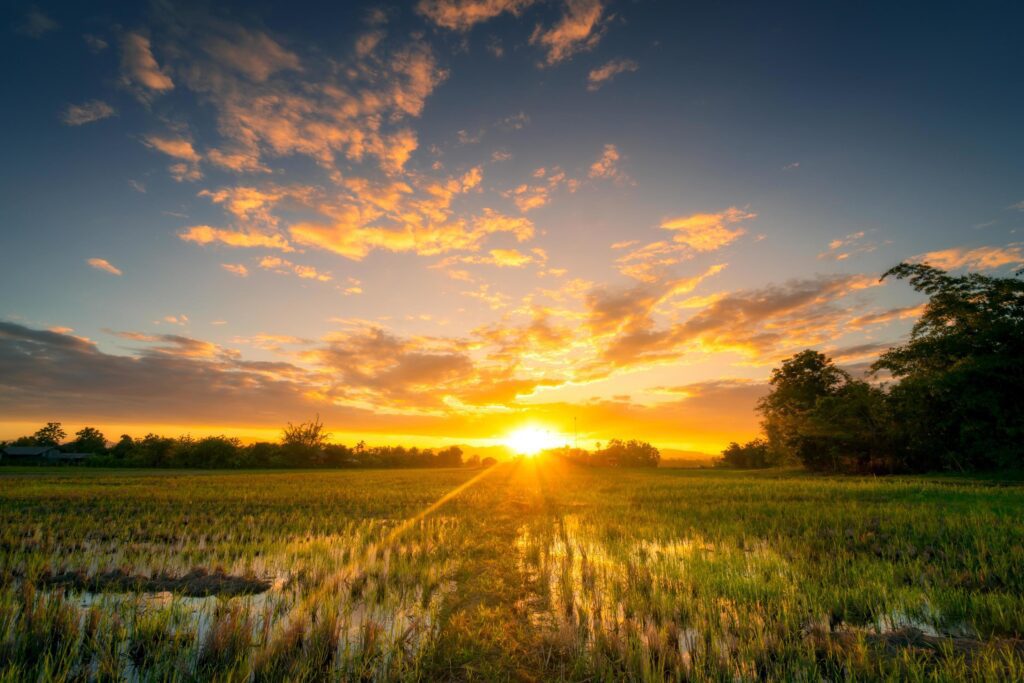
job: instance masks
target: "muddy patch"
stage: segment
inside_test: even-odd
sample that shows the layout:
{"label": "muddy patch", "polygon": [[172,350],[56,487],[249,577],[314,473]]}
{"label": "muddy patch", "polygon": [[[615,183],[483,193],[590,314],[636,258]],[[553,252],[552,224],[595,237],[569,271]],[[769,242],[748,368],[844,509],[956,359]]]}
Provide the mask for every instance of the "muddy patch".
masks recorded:
{"label": "muddy patch", "polygon": [[905,626],[897,629],[879,633],[845,628],[829,631],[814,629],[808,634],[811,641],[820,652],[844,653],[855,649],[861,640],[872,650],[890,657],[898,657],[907,651],[930,658],[963,657],[968,661],[991,648],[1011,652],[1018,656],[1024,655],[1024,640],[1014,639],[995,639],[986,641],[975,638],[944,635],[933,635],[913,626]]}
{"label": "muddy patch", "polygon": [[268,591],[272,585],[272,580],[257,577],[232,575],[219,570],[209,572],[199,567],[181,576],[158,575],[150,577],[131,574],[120,570],[110,571],[89,576],[82,572],[66,572],[42,575],[37,582],[42,587],[51,589],[60,588],[74,591],[98,593],[171,593],[188,597],[233,596],[255,595]]}

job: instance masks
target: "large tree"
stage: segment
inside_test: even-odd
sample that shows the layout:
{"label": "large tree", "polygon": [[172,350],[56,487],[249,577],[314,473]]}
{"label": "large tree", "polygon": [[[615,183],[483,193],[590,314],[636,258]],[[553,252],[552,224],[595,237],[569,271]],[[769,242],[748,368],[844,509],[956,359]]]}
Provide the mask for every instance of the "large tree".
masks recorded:
{"label": "large tree", "polygon": [[807,349],[784,361],[780,367],[773,370],[769,383],[772,390],[758,402],[758,410],[763,416],[763,426],[771,448],[778,461],[797,460],[809,464],[808,460],[815,457],[804,438],[810,417],[821,399],[835,395],[852,380],[847,372],[835,366],[830,358],[819,352]]}
{"label": "large tree", "polygon": [[907,464],[915,469],[954,468],[1024,467],[1024,283],[1020,279],[969,274],[956,277],[929,265],[902,263],[881,276],[907,280],[914,289],[930,296],[924,312],[912,330],[909,341],[884,353],[874,365],[875,372],[887,372],[900,382],[891,391],[892,404],[905,441]]}
{"label": "large tree", "polygon": [[104,436],[98,429],[87,426],[76,432],[76,438],[72,445],[77,452],[98,454],[106,451],[106,440]]}
{"label": "large tree", "polygon": [[67,435],[59,422],[49,422],[34,434],[33,439],[38,446],[58,446],[65,439]]}

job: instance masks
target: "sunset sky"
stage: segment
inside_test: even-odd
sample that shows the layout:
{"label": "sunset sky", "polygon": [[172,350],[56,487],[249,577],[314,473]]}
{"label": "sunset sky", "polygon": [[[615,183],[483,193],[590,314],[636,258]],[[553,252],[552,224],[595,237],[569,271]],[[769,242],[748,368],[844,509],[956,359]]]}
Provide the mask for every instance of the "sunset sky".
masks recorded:
{"label": "sunset sky", "polygon": [[904,259],[1006,276],[1024,263],[1024,44],[1019,3],[767,3],[574,0],[426,0],[388,3],[8,3],[3,14],[0,202],[0,438],[18,437],[51,420],[118,433],[226,433],[247,439],[276,437],[282,424],[320,416],[339,442],[488,445],[525,426],[571,436],[575,416],[582,446],[617,437],[646,439],[663,448],[710,452],[758,432],[753,407],[774,364],[802,348],[818,347],[857,372],[908,333],[923,300],[901,282],[877,282],[882,271]]}

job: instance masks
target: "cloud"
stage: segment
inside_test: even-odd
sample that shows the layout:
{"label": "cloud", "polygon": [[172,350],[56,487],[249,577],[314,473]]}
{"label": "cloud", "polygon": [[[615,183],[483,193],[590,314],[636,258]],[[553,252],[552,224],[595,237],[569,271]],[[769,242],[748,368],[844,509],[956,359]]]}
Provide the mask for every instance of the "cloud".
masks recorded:
{"label": "cloud", "polygon": [[552,27],[545,30],[538,26],[529,41],[546,49],[544,65],[551,66],[567,59],[579,52],[593,48],[599,41],[603,32],[601,22],[604,12],[604,0],[565,0],[564,13],[560,20]]}
{"label": "cloud", "polygon": [[168,169],[174,179],[179,182],[186,181],[195,181],[203,178],[199,166],[201,157],[190,141],[183,138],[173,138],[154,135],[144,137],[144,143],[149,147],[181,161],[170,165]]}
{"label": "cloud", "polygon": [[130,32],[124,35],[122,39],[122,54],[121,67],[123,83],[140,86],[150,91],[161,92],[169,91],[174,88],[174,83],[157,62],[152,52],[149,38],[138,33]]}
{"label": "cloud", "polygon": [[298,56],[284,48],[264,32],[248,30],[240,26],[223,22],[216,22],[216,31],[211,31],[200,43],[204,51],[220,64],[235,70],[254,82],[263,82],[276,73],[282,71],[301,71],[301,64]]}
{"label": "cloud", "polygon": [[426,224],[414,223],[395,229],[342,222],[330,224],[301,223],[290,226],[289,231],[293,239],[300,244],[316,247],[356,260],[361,260],[374,249],[396,252],[409,252],[430,256],[452,251],[477,251],[488,236],[499,233],[511,233],[519,242],[531,238],[534,230],[532,222],[524,218],[515,218],[503,215],[486,207],[483,213],[467,221],[459,220],[438,224]]}
{"label": "cloud", "polygon": [[617,59],[610,61],[599,67],[592,69],[588,75],[588,91],[596,91],[601,88],[604,84],[613,80],[615,76],[624,73],[638,71],[639,65],[636,61],[629,59]]}
{"label": "cloud", "polygon": [[191,142],[185,139],[179,138],[169,138],[153,135],[144,137],[145,143],[152,148],[172,157],[192,162],[197,162],[201,159],[199,155],[195,150]]}
{"label": "cloud", "polygon": [[603,149],[601,157],[590,166],[588,170],[588,177],[596,179],[610,179],[619,182],[625,182],[630,180],[628,176],[619,169],[617,165],[621,156],[614,144],[606,144]]}
{"label": "cloud", "polygon": [[108,104],[99,100],[91,100],[79,105],[69,105],[62,115],[62,120],[66,125],[73,126],[78,126],[101,120],[116,115],[115,110]]}
{"label": "cloud", "polygon": [[[528,252],[507,248],[490,249],[487,254],[476,254],[451,256],[431,266],[436,269],[448,269],[457,264],[492,265],[501,268],[521,268],[531,264],[544,265],[547,261],[547,254],[543,249],[535,248]],[[457,270],[453,279],[469,279],[460,276]]]}
{"label": "cloud", "polygon": [[92,267],[109,273],[118,276],[123,275],[123,272],[108,261],[101,258],[89,258],[86,262]]}
{"label": "cloud", "polygon": [[848,296],[878,284],[875,278],[861,275],[834,275],[793,281],[760,289],[726,293],[708,299],[688,319],[658,327],[653,314],[660,308],[672,308],[670,298],[681,292],[691,291],[713,272],[709,271],[688,281],[647,283],[619,293],[597,291],[589,296],[590,330],[601,342],[600,358],[584,369],[585,373],[603,377],[615,369],[675,360],[687,353],[739,352],[761,363],[770,362],[795,349],[821,345],[841,336],[852,311],[835,303]]}
{"label": "cloud", "polygon": [[102,353],[94,343],[71,336],[0,321],[0,411],[8,418],[38,419],[40,415],[60,414],[63,419],[113,420],[139,422],[209,424],[211,419],[222,425],[262,423],[278,424],[317,412],[319,405],[305,396],[309,387],[307,372],[286,363],[259,363],[242,361],[235,355],[207,342],[174,335],[146,335],[125,332],[119,336],[145,345],[128,356]]}
{"label": "cloud", "polygon": [[878,312],[868,313],[852,318],[846,325],[847,329],[858,330],[875,326],[885,325],[895,321],[918,318],[925,310],[925,303],[911,306],[893,308]]}
{"label": "cloud", "polygon": [[437,25],[451,30],[462,31],[468,30],[478,23],[485,22],[505,13],[518,15],[525,9],[533,4],[536,0],[420,0],[416,7],[416,11]]}
{"label": "cloud", "polygon": [[985,246],[973,248],[959,247],[929,252],[912,257],[912,261],[925,263],[944,270],[952,270],[964,268],[971,270],[993,270],[1009,265],[1024,264],[1024,245],[1017,243],[1012,243],[1005,246]]}
{"label": "cloud", "polygon": [[108,42],[102,38],[93,34],[84,34],[83,39],[89,49],[94,53],[98,53],[106,50],[109,46]]}
{"label": "cloud", "polygon": [[465,351],[448,342],[442,342],[433,348],[428,344],[398,337],[378,328],[334,334],[323,347],[310,354],[318,365],[328,370],[347,391],[363,397],[385,397],[392,403],[413,405],[417,407],[440,407],[445,393],[454,391],[473,376],[474,365]]}
{"label": "cloud", "polygon": [[238,247],[249,248],[260,247],[276,249],[286,252],[295,251],[282,236],[275,234],[267,234],[220,229],[205,225],[195,225],[187,228],[178,235],[180,239],[202,245],[217,243],[232,247]]}
{"label": "cloud", "polygon": [[48,16],[38,9],[33,7],[29,9],[25,15],[23,20],[17,27],[18,32],[33,38],[39,38],[46,34],[59,28],[58,24]]}
{"label": "cloud", "polygon": [[297,264],[285,259],[274,256],[264,256],[259,263],[260,268],[281,274],[293,274],[302,279],[310,279],[322,282],[328,282],[334,278],[331,274],[319,271],[314,267],[305,265]]}
{"label": "cloud", "polygon": [[732,207],[718,213],[701,213],[664,220],[659,227],[675,232],[672,241],[660,240],[635,247],[637,240],[631,240],[613,244],[612,249],[629,250],[615,260],[621,274],[643,282],[654,282],[663,279],[671,267],[692,259],[696,253],[713,251],[726,246],[744,234],[745,230],[741,227],[732,228],[728,226],[755,218],[756,214]]}
{"label": "cloud", "polygon": [[241,149],[229,151],[214,148],[208,152],[207,159],[212,163],[220,168],[240,173],[248,172],[269,173],[270,169],[260,161],[258,154],[250,150]]}
{"label": "cloud", "polygon": [[878,243],[867,239],[865,231],[859,231],[831,241],[828,246],[828,250],[819,254],[817,259],[836,261],[842,261],[854,256],[877,251]]}
{"label": "cloud", "polygon": [[[62,332],[39,330],[0,321],[0,411],[8,420],[41,420],[51,417],[94,424],[136,422],[140,434],[171,424],[216,425],[220,428],[275,427],[319,414],[335,433],[345,432],[488,438],[531,420],[548,424],[569,424],[576,415],[583,438],[604,440],[616,435],[635,434],[659,443],[684,439],[712,450],[722,447],[723,434],[731,438],[753,436],[757,427],[753,405],[766,387],[763,383],[729,380],[657,388],[671,399],[648,406],[622,398],[574,403],[519,401],[540,389],[559,385],[558,379],[518,377],[514,367],[484,367],[474,362],[460,341],[402,338],[370,326],[344,333],[311,347],[309,341],[285,335],[262,333],[234,342],[313,362],[313,369],[289,362],[245,361],[237,351],[186,336],[121,332],[112,334],[134,345],[125,356],[102,352],[93,342]],[[541,317],[519,330],[501,329],[493,344],[507,343],[509,355],[520,356],[523,349],[571,346],[572,331],[555,330]]]}
{"label": "cloud", "polygon": [[[183,84],[214,107],[219,131],[229,144],[214,162],[233,170],[263,170],[265,157],[307,156],[326,169],[334,169],[341,160],[359,165],[372,156],[388,175],[400,174],[418,146],[417,135],[402,121],[420,116],[427,98],[448,75],[439,65],[429,45],[417,37],[399,46],[383,43],[345,63],[322,58],[309,60],[309,65],[262,33],[207,20],[191,28],[204,36],[199,42],[207,47],[198,55],[179,47]],[[229,57],[226,61],[213,55]]]}
{"label": "cloud", "polygon": [[225,270],[239,277],[246,277],[250,274],[248,268],[243,264],[234,264],[224,263],[220,266]]}
{"label": "cloud", "polygon": [[549,171],[543,167],[535,170],[531,176],[540,183],[523,183],[510,190],[501,192],[502,196],[513,200],[519,210],[524,213],[544,206],[551,200],[551,193],[563,185],[567,186],[572,193],[578,185],[578,180],[567,178],[566,173],[556,166]]}
{"label": "cloud", "polygon": [[674,232],[673,241],[700,252],[717,250],[733,242],[747,232],[741,227],[731,228],[727,226],[741,223],[756,218],[756,214],[736,207],[731,207],[718,213],[699,213],[686,216],[667,219],[661,223],[660,228]]}

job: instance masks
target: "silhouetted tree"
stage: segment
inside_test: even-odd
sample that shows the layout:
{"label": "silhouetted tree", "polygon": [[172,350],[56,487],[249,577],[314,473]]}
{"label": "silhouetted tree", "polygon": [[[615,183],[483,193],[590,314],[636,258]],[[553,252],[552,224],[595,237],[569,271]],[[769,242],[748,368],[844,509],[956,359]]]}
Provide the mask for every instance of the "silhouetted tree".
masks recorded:
{"label": "silhouetted tree", "polygon": [[1024,282],[1016,278],[1002,278],[971,274],[956,277],[929,265],[901,263],[881,276],[908,280],[912,287],[930,298],[907,343],[888,350],[872,367],[876,372],[887,371],[900,382],[890,391],[893,410],[905,448],[901,459],[911,469],[962,469],[1024,466]]}
{"label": "silhouetted tree", "polygon": [[314,420],[294,425],[290,421],[283,431],[282,440],[282,452],[292,466],[318,466],[324,463],[323,450],[327,443],[330,435],[317,415]]}
{"label": "silhouetted tree", "polygon": [[106,440],[104,436],[98,429],[87,426],[76,432],[76,438],[71,445],[76,452],[84,453],[103,454],[106,450]]}
{"label": "silhouetted tree", "polygon": [[32,438],[37,446],[59,446],[67,435],[59,422],[49,422],[35,433]]}
{"label": "silhouetted tree", "polygon": [[763,439],[754,439],[741,446],[735,442],[730,443],[728,447],[722,451],[722,458],[714,464],[718,467],[725,467],[737,469],[755,469],[771,467],[773,463],[768,442]]}
{"label": "silhouetted tree", "polygon": [[110,454],[119,460],[123,460],[128,457],[132,450],[135,446],[135,442],[131,436],[126,434],[122,434],[120,439],[110,450]]}
{"label": "silhouetted tree", "polygon": [[835,395],[852,380],[847,372],[835,366],[830,358],[816,351],[809,349],[783,361],[781,367],[773,370],[769,382],[772,390],[759,401],[757,408],[763,418],[762,423],[770,448],[777,453],[779,460],[796,460],[808,464],[817,457],[806,437],[808,419],[820,399]]}

